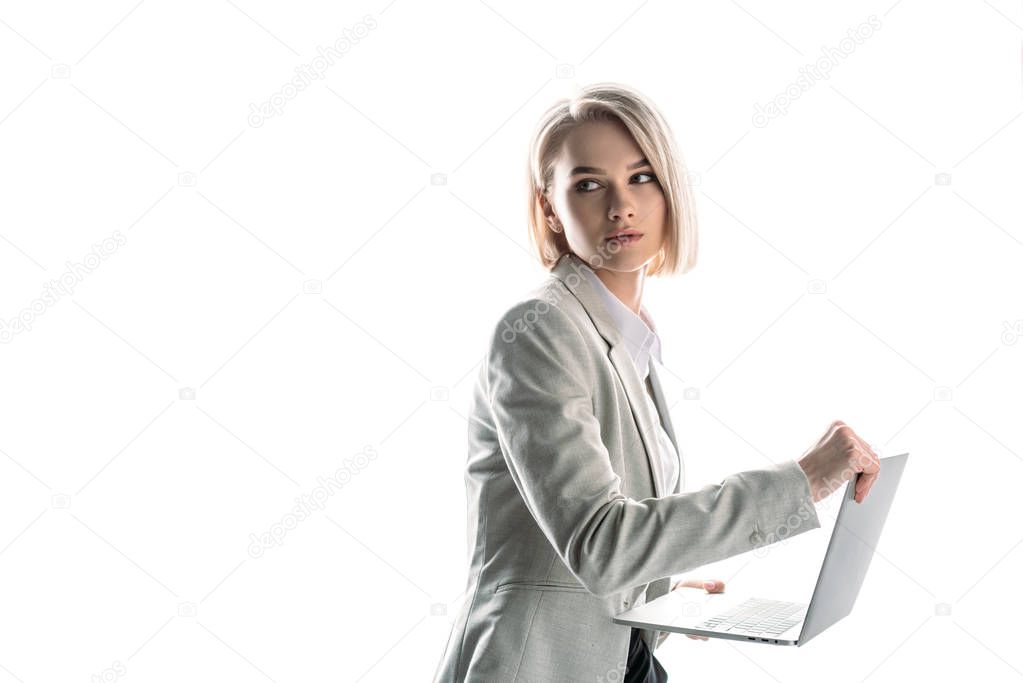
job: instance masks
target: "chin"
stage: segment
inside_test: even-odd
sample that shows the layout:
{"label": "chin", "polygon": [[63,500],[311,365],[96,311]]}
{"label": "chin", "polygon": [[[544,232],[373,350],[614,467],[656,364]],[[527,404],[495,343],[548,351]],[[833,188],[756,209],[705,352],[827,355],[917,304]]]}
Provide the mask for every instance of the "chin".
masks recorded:
{"label": "chin", "polygon": [[617,270],[634,270],[643,267],[655,258],[657,254],[647,254],[633,253],[625,254],[619,253],[605,258],[605,262],[608,266],[612,266]]}

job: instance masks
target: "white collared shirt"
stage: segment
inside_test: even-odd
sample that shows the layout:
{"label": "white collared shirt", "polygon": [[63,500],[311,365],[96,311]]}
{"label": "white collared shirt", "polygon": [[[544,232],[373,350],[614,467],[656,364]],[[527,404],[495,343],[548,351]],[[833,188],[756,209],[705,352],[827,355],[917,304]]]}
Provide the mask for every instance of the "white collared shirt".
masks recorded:
{"label": "white collared shirt", "polygon": [[[641,305],[639,317],[613,293],[606,286],[595,273],[588,273],[595,282],[595,289],[599,292],[607,310],[625,341],[630,356],[633,360],[639,375],[645,386],[650,362],[656,362],[658,367],[662,367],[660,341],[656,331],[656,326],[645,306]],[[677,452],[661,421],[658,419],[658,456],[662,464],[663,480],[663,490],[666,494],[673,491],[679,476],[679,460]],[[659,416],[659,412],[649,391],[642,392],[652,415]]]}

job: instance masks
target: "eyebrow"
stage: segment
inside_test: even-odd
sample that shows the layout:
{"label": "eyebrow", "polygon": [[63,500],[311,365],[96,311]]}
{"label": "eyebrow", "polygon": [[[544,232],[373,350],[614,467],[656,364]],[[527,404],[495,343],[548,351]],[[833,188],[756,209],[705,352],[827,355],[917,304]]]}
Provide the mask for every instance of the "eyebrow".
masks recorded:
{"label": "eyebrow", "polygon": [[[606,174],[605,169],[588,166],[578,166],[571,170],[569,177],[579,174],[591,173]],[[651,165],[645,157],[625,167],[629,170]]]}

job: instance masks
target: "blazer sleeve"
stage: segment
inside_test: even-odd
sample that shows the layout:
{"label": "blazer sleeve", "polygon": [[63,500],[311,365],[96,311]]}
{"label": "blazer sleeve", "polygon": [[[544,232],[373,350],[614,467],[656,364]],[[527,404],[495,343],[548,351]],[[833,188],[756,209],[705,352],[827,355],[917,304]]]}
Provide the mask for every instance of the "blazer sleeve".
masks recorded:
{"label": "blazer sleeve", "polygon": [[820,526],[806,476],[795,460],[731,475],[699,490],[634,501],[622,494],[620,477],[613,471],[593,407],[593,380],[598,370],[579,329],[564,311],[542,300],[528,300],[515,305],[505,313],[492,336],[486,359],[486,390],[500,447],[510,474],[527,508],[563,562],[589,592],[603,597],[782,540]]}

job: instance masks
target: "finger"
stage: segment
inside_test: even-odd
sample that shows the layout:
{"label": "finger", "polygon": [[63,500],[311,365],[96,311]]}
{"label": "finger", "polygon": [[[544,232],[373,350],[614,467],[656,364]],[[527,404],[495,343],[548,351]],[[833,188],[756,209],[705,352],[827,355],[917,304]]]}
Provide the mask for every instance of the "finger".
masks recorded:
{"label": "finger", "polygon": [[857,483],[855,492],[857,502],[861,502],[867,495],[870,489],[878,477],[878,473],[866,475],[861,475]]}
{"label": "finger", "polygon": [[879,459],[876,453],[870,444],[852,429],[843,423],[837,424],[836,429],[843,427],[847,428],[847,434],[851,440],[852,447],[849,451],[855,460],[856,472],[861,471],[865,467],[871,467],[873,463],[879,463]]}
{"label": "finger", "polygon": [[851,430],[850,431],[856,445],[856,461],[857,471],[865,471],[869,473],[877,471],[880,467],[880,459],[873,447],[867,441]]}
{"label": "finger", "polygon": [[686,634],[688,638],[695,640],[709,640],[709,638],[707,637],[699,636],[690,634]]}
{"label": "finger", "polygon": [[869,490],[880,474],[876,472],[871,474],[861,474],[859,480],[857,487],[858,490],[862,490],[864,493]]}
{"label": "finger", "polygon": [[870,447],[866,446],[870,452],[861,453],[857,458],[854,466],[860,474],[857,478],[855,492],[855,501],[862,502],[878,477],[880,472],[880,460]]}
{"label": "finger", "polygon": [[724,588],[724,581],[718,580],[707,580],[687,579],[676,584],[676,587],[681,586],[695,588],[701,588],[710,592],[721,592]]}
{"label": "finger", "polygon": [[856,479],[858,491],[862,483],[873,482],[880,470],[880,462],[876,457],[857,446],[847,452],[847,467],[843,472],[843,479]]}
{"label": "finger", "polygon": [[872,450],[868,459],[863,464],[863,472],[871,475],[875,475],[881,470],[880,461],[876,454],[875,455]]}
{"label": "finger", "polygon": [[857,437],[857,441],[852,453],[853,457],[853,465],[856,472],[874,473],[880,470],[880,461],[878,457],[868,445]]}

